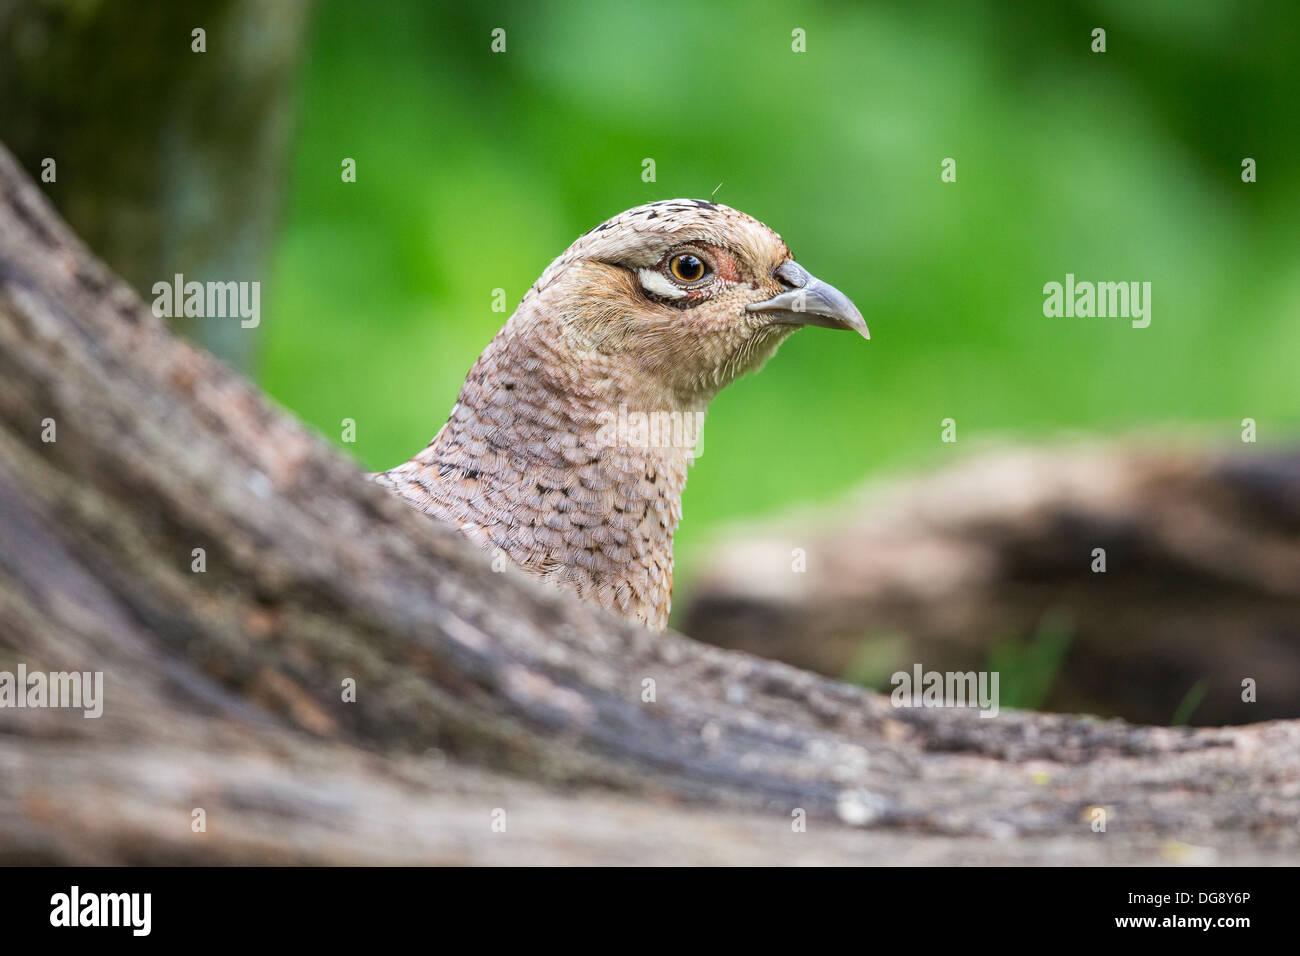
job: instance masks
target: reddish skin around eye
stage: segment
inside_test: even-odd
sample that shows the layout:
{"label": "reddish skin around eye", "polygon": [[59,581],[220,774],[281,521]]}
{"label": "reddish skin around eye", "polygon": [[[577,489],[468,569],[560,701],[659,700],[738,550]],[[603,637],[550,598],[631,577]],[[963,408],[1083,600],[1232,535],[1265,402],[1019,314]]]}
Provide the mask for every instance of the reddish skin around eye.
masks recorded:
{"label": "reddish skin around eye", "polygon": [[[740,281],[740,269],[734,257],[726,250],[716,246],[702,244],[701,249],[707,252],[709,259],[705,264],[707,269],[711,265],[718,279],[724,281]],[[713,294],[716,288],[713,282],[706,282],[701,287],[690,292],[686,298],[690,300],[697,300],[706,298]]]}
{"label": "reddish skin around eye", "polygon": [[[708,258],[704,261],[707,269],[711,267],[720,279],[728,281],[739,281],[741,277],[740,269],[734,257],[725,249],[711,245],[701,245],[697,247],[707,253]],[[660,261],[659,269],[671,276],[669,265],[672,258],[683,253],[669,253]],[[689,297],[696,297],[698,293],[707,289],[700,289],[691,293]]]}
{"label": "reddish skin around eye", "polygon": [[706,246],[707,251],[711,254],[718,276],[724,280],[733,281],[739,281],[741,277],[739,267],[733,256],[724,249],[714,246]]}

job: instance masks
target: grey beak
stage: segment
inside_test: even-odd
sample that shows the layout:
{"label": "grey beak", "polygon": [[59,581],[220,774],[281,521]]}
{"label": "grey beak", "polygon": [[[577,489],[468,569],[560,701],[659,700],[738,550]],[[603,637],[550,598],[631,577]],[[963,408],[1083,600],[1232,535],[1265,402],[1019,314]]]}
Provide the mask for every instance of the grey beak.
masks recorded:
{"label": "grey beak", "polygon": [[805,269],[792,260],[786,260],[773,274],[790,289],[766,301],[747,305],[746,309],[751,312],[771,313],[773,322],[797,325],[814,325],[822,327],[857,331],[865,338],[870,338],[867,326],[861,314],[848,297],[834,287],[815,278]]}

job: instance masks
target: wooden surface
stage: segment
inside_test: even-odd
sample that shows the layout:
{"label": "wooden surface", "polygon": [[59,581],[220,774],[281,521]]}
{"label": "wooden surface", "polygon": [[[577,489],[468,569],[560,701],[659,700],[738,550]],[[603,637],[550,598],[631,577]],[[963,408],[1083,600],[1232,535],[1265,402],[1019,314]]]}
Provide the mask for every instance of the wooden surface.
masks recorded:
{"label": "wooden surface", "polygon": [[[1036,706],[1055,711],[1095,713],[1169,725],[1191,692],[1200,702],[1185,705],[1193,723],[1211,726],[1300,717],[1300,451],[1271,441],[1258,445],[1167,436],[1113,441],[947,451],[951,463],[930,473],[878,480],[829,509],[735,528],[699,559],[704,570],[684,603],[683,628],[697,638],[836,676],[874,669],[888,674],[917,660],[937,670],[983,669],[1007,645],[1029,654],[1059,638],[1065,651],[1045,697]],[[807,573],[791,573],[791,552],[804,551]],[[1256,681],[1256,701],[1242,701],[1242,681]],[[1097,550],[1105,551],[1105,571],[1094,571]]]}

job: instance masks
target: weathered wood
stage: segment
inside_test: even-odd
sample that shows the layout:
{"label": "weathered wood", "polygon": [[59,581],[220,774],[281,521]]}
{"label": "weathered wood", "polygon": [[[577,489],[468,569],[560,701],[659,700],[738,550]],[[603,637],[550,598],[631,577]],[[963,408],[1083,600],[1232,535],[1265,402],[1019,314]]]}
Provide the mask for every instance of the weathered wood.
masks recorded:
{"label": "weathered wood", "polygon": [[[875,656],[886,673],[917,659],[938,670],[984,668],[998,644],[1056,629],[1065,640],[1065,659],[1042,706],[1057,711],[1087,711],[1152,723],[1169,723],[1193,687],[1205,693],[1191,714],[1193,724],[1220,725],[1300,716],[1300,451],[1252,445],[1210,445],[1186,436],[1025,448],[986,448],[934,473],[874,482],[853,500],[816,513],[733,529],[700,562],[707,571],[685,603],[684,627],[699,639],[839,676]],[[805,551],[808,573],[791,573],[791,549]],[[1257,681],[1257,701],[1242,701],[1242,680]],[[1105,572],[1095,571],[1096,548],[1104,552]]]}
{"label": "weathered wood", "polygon": [[[66,710],[0,710],[0,861],[722,862],[1133,861],[1219,854],[1220,861],[1274,861],[1296,854],[1300,813],[1300,722],[1195,732],[1008,711],[989,721],[968,710],[894,710],[886,699],[806,672],[699,644],[677,634],[656,636],[509,572],[498,575],[474,548],[368,483],[352,463],[264,399],[252,386],[166,329],[74,239],[9,156],[0,150],[0,668],[104,671],[105,712],[97,721]],[[1092,833],[1088,807],[1111,807],[1108,833]],[[191,809],[207,811],[207,833],[190,832]],[[491,832],[492,809],[507,810],[507,834]],[[357,702],[342,702],[341,681],[357,680]],[[807,811],[808,833],[791,832],[794,810]],[[206,572],[191,571],[192,549],[206,549]],[[56,441],[41,441],[45,419],[57,423]],[[655,680],[655,702],[642,701],[644,680]]]}

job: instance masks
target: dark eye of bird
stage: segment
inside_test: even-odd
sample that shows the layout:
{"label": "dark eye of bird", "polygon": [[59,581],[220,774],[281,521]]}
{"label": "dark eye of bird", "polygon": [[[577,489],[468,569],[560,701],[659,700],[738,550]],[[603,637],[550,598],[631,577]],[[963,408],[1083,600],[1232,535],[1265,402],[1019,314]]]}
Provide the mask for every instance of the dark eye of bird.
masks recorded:
{"label": "dark eye of bird", "polygon": [[669,264],[672,275],[681,282],[690,283],[699,282],[705,275],[707,270],[705,264],[699,257],[688,253],[673,256]]}

